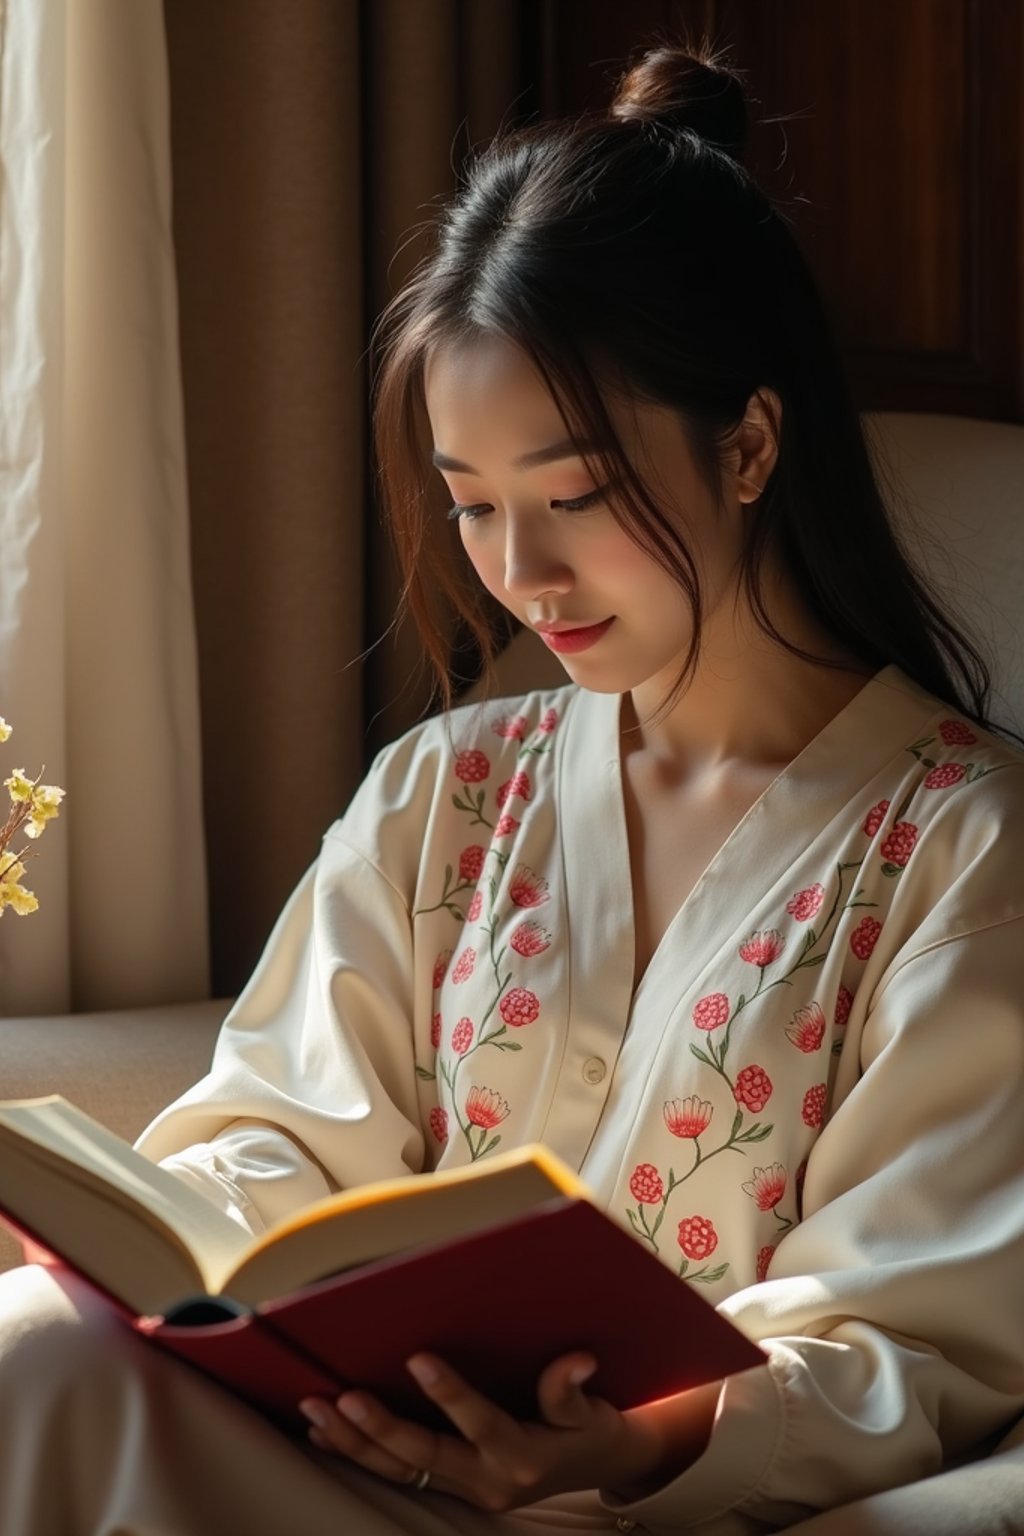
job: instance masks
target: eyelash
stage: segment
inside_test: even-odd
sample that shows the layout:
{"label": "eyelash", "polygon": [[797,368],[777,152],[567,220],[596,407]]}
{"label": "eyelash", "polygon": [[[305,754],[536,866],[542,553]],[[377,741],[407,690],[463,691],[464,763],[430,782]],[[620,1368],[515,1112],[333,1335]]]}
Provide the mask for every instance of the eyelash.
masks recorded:
{"label": "eyelash", "polygon": [[[607,488],[599,488],[579,498],[559,500],[552,502],[552,506],[571,513],[580,513],[591,509],[604,499]],[[473,521],[492,510],[489,504],[466,505],[454,503],[446,514],[450,520],[460,520]]]}

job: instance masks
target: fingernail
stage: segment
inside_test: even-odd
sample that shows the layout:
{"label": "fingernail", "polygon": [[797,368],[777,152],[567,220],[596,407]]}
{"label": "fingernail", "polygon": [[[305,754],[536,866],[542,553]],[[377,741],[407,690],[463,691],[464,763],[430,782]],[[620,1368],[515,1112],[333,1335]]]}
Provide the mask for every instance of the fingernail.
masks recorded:
{"label": "fingernail", "polygon": [[440,1374],[436,1367],[431,1361],[418,1357],[414,1357],[406,1362],[407,1368],[420,1385],[427,1387],[435,1385],[440,1380]]}
{"label": "fingernail", "polygon": [[328,1414],[322,1406],[314,1401],[304,1400],[299,1405],[300,1411],[315,1425],[320,1428],[324,1428],[328,1421]]}
{"label": "fingernail", "polygon": [[597,1367],[596,1362],[592,1361],[586,1364],[581,1364],[576,1366],[570,1371],[569,1378],[571,1384],[579,1386],[595,1374]]}
{"label": "fingernail", "polygon": [[340,1398],[337,1404],[339,1411],[346,1417],[354,1422],[362,1422],[367,1418],[368,1412],[364,1403],[359,1398]]}

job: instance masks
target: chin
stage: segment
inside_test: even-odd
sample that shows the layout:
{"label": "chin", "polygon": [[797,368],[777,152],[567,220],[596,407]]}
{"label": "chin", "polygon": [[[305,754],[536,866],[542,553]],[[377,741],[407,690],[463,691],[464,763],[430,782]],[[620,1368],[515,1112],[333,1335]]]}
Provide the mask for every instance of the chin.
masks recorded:
{"label": "chin", "polygon": [[581,688],[593,693],[622,695],[646,681],[647,675],[636,670],[607,664],[601,665],[595,660],[589,663],[584,656],[574,657],[558,657],[560,664],[570,680]]}

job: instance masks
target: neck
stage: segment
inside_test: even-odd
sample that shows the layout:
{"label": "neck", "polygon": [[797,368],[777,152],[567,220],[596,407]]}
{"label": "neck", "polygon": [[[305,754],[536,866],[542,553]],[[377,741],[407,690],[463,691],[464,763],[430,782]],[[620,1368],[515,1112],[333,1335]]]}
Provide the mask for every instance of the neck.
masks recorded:
{"label": "neck", "polygon": [[624,748],[644,753],[666,781],[711,781],[726,773],[780,771],[857,694],[874,670],[844,651],[818,626],[780,581],[765,591],[767,611],[781,635],[823,661],[807,661],[791,653],[763,632],[734,588],[704,621],[700,655],[692,679],[667,710],[663,707],[682,664],[636,688],[623,700],[622,720]]}

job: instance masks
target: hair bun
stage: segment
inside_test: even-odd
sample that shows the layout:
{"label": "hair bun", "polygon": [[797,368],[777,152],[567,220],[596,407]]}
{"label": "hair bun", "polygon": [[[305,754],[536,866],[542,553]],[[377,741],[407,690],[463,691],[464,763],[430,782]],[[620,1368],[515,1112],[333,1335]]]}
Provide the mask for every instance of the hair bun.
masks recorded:
{"label": "hair bun", "polygon": [[645,121],[689,129],[739,162],[744,154],[749,122],[745,93],[740,78],[707,48],[695,51],[682,47],[663,46],[648,52],[623,76],[609,111],[612,117],[622,121]]}

